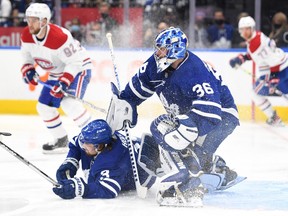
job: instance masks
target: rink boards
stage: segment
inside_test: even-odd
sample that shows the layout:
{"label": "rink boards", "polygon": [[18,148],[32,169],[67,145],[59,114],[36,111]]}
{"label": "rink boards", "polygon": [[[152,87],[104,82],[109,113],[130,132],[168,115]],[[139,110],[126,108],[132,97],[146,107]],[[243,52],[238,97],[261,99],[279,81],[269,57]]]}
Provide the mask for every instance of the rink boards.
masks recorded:
{"label": "rink boards", "polygon": [[[22,64],[21,59],[21,54],[19,48],[4,48],[0,49],[1,63],[0,96],[0,114],[36,114],[36,102],[42,86],[35,87],[26,85],[23,81],[20,70]],[[245,49],[239,49],[235,50],[195,50],[194,53],[198,55],[203,60],[211,64],[215,69],[221,73],[226,85],[228,85],[234,97],[239,110],[240,120],[250,120],[254,116],[256,120],[262,121],[266,118],[263,113],[257,109],[253,109],[251,98],[252,78],[250,72],[252,72],[252,62],[247,62],[243,65],[243,69],[234,70],[229,65],[229,60],[240,53],[244,53]],[[115,82],[115,78],[109,49],[96,49],[87,49],[93,61],[93,70],[91,82],[88,88],[84,99],[104,109],[108,109],[111,94],[110,87],[110,82]],[[135,49],[131,50],[125,49],[115,49],[116,62],[118,69],[122,89],[132,75],[136,73],[141,64],[152,54],[152,50],[148,49]],[[153,117],[164,112],[162,107],[158,98],[155,95],[143,103],[139,108],[139,115],[146,117]],[[273,104],[276,108],[279,114],[284,120],[288,120],[287,109],[288,102],[279,97],[270,97]],[[42,70],[37,67],[37,70],[44,80],[47,76],[47,72]]]}

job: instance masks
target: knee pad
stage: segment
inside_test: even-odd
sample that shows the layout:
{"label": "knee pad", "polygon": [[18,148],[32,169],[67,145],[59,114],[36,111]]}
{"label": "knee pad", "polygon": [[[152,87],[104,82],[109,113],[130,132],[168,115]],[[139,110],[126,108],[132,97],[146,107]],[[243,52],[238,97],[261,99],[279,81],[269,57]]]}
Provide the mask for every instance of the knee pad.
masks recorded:
{"label": "knee pad", "polygon": [[83,127],[84,126],[88,123],[91,118],[91,116],[87,109],[84,107],[82,103],[72,98],[66,97],[62,99],[61,106],[63,110],[68,117],[73,119],[73,120],[79,127]]}
{"label": "knee pad", "polygon": [[195,141],[198,136],[198,130],[196,125],[192,119],[185,115],[179,115],[175,117],[175,120],[168,115],[166,114],[158,116],[150,125],[150,130],[157,143],[163,148],[168,151],[177,151],[185,149],[188,145]]}
{"label": "knee pad", "polygon": [[36,108],[38,113],[44,121],[50,121],[50,120],[55,118],[59,116],[59,112],[58,112],[57,108],[53,107],[51,107],[42,103],[38,102],[36,106]]}

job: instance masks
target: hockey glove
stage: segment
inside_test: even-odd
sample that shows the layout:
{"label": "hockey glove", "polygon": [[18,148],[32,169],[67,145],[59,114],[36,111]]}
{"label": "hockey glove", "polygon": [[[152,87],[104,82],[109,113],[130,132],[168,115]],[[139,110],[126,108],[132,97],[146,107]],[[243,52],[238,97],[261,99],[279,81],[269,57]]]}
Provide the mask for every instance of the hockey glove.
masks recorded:
{"label": "hockey glove", "polygon": [[244,55],[240,54],[236,57],[231,59],[229,63],[231,64],[229,65],[233,68],[236,68],[241,65],[247,60]]}
{"label": "hockey glove", "polygon": [[56,175],[57,181],[61,183],[64,180],[66,180],[74,177],[75,176],[77,171],[79,167],[79,163],[77,159],[70,157],[69,157],[65,159],[65,160],[58,169],[56,173]]}
{"label": "hockey glove", "polygon": [[280,79],[278,78],[273,78],[269,80],[269,94],[272,95],[277,92],[277,87],[279,83]]}
{"label": "hockey glove", "polygon": [[37,85],[38,85],[38,81],[39,77],[38,73],[36,72],[34,66],[31,64],[25,64],[21,69],[22,74],[24,82],[28,84]]}
{"label": "hockey glove", "polygon": [[71,84],[73,82],[74,78],[71,74],[67,73],[64,73],[55,84],[52,88],[50,92],[50,94],[54,97],[59,98],[63,98],[65,96],[65,92],[66,92],[68,88]]}
{"label": "hockey glove", "polygon": [[119,130],[123,130],[125,121],[128,121],[129,125],[131,128],[135,126],[137,122],[137,115],[138,117],[137,110],[136,105],[135,105],[130,102],[126,100],[121,98],[119,90],[117,88],[114,83],[111,83],[112,94],[113,93],[108,112],[106,120],[107,122],[110,126],[113,132]]}
{"label": "hockey glove", "polygon": [[164,114],[165,115],[161,115],[157,118],[151,123],[150,130],[157,143],[161,145],[161,147],[168,151],[177,151],[185,149],[189,144],[195,141],[198,136],[198,130],[196,125],[193,120],[186,115],[178,115],[173,118],[168,115]]}
{"label": "hockey glove", "polygon": [[61,187],[55,187],[53,188],[53,192],[60,197],[64,199],[72,199],[76,197],[81,197],[85,194],[85,190],[87,186],[87,185],[82,178],[78,178],[77,177],[66,180],[65,180],[61,182]]}

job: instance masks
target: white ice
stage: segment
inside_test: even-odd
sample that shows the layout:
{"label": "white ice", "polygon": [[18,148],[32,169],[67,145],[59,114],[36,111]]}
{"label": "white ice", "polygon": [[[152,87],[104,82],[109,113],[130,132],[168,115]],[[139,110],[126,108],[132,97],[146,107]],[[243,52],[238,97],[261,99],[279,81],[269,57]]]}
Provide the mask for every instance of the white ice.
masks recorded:
{"label": "white ice", "polygon": [[[0,148],[0,216],[12,215],[31,216],[57,215],[74,216],[82,215],[87,216],[93,215],[98,216],[107,215],[128,216],[181,215],[206,216],[210,215],[229,216],[253,216],[257,215],[264,216],[288,216],[288,128],[274,128],[261,124],[242,122],[232,135],[222,144],[217,153],[224,157],[230,167],[234,169],[241,175],[249,177],[245,181],[234,187],[222,192],[205,195],[203,208],[183,208],[159,207],[155,201],[156,186],[149,191],[146,199],[137,198],[136,192],[123,193],[118,198],[110,200],[97,199],[89,200],[78,198],[71,200],[63,200],[52,193],[52,184],[2,148]],[[11,137],[4,137],[2,141],[4,143],[44,172],[55,179],[55,173],[58,167],[64,159],[66,155],[44,155],[41,151],[42,144],[51,139],[38,116],[6,115],[0,115],[0,131],[13,133]],[[150,119],[140,119],[137,127],[131,131],[133,135],[140,136],[142,132],[148,131]],[[63,118],[64,125],[69,131],[70,137],[77,134],[78,130],[69,119]]]}

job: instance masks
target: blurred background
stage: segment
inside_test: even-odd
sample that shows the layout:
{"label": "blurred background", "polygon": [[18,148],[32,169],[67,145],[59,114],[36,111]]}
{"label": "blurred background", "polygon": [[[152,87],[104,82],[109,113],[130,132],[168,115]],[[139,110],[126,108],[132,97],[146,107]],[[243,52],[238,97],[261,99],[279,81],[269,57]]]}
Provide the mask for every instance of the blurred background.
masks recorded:
{"label": "blurred background", "polygon": [[[106,43],[104,35],[109,31],[118,35],[115,46],[122,47],[152,47],[152,42],[156,33],[169,26],[177,26],[184,30],[189,37],[190,41],[190,47],[195,48],[242,48],[242,46],[237,29],[239,17],[249,15],[255,18],[257,29],[271,37],[279,34],[280,30],[283,36],[287,31],[287,20],[288,6],[287,1],[283,0],[272,1],[268,0],[105,0],[44,0],[40,1],[30,0],[0,0],[0,35],[1,39],[0,46],[18,46],[20,41],[4,40],[3,36],[10,37],[19,32],[26,25],[24,16],[26,8],[33,2],[42,2],[48,4],[53,13],[52,23],[53,22],[70,30],[77,39],[84,44],[91,46],[102,46]],[[232,33],[227,32],[223,32],[227,40],[231,40],[231,44],[228,46],[224,44],[215,45],[212,36],[208,34],[209,28],[214,24],[219,24],[219,21],[231,26]],[[286,36],[280,45],[287,48],[288,42],[288,36]],[[219,11],[218,15],[214,14]]]}
{"label": "blurred background", "polygon": [[[235,72],[229,65],[229,60],[239,54],[246,52],[246,45],[238,32],[238,21],[241,17],[249,15],[256,20],[256,28],[275,40],[276,44],[287,52],[288,40],[287,18],[288,12],[287,0],[279,0],[275,1],[267,0],[105,0],[44,0],[40,1],[28,0],[0,0],[0,60],[1,71],[0,88],[0,114],[36,114],[35,106],[40,88],[24,85],[20,73],[21,62],[20,45],[20,39],[23,28],[27,25],[24,16],[26,8],[33,2],[40,2],[48,4],[52,12],[52,22],[68,29],[72,34],[90,53],[94,66],[94,71],[89,89],[85,96],[86,99],[107,107],[110,99],[110,82],[114,80],[113,67],[106,37],[106,32],[111,32],[113,36],[113,41],[117,63],[121,73],[121,81],[125,84],[147,58],[152,54],[154,38],[162,30],[170,26],[180,27],[189,38],[189,49],[194,52],[201,58],[212,65],[215,69],[222,73],[234,96],[242,120],[265,120],[265,116],[252,104],[250,95],[256,69],[251,62],[245,62],[242,68]],[[282,120],[288,120],[287,109],[287,101],[275,96],[271,100]],[[156,115],[153,111],[161,112],[158,100],[151,99],[153,107],[147,110],[144,105],[145,115]],[[48,72],[38,71],[44,79]],[[147,107],[151,106],[150,102],[145,103]]]}

